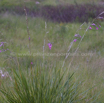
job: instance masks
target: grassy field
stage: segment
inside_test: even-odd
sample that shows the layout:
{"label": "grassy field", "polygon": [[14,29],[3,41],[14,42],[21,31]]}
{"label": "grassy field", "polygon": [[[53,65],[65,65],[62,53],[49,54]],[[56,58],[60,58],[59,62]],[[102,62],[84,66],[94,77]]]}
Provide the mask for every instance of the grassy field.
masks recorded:
{"label": "grassy field", "polygon": [[[39,5],[53,5],[66,4],[74,4],[79,3],[77,4],[89,3],[89,1],[87,0],[82,1],[84,0],[1,0],[0,6],[1,5],[21,5],[22,2],[23,4],[23,2],[35,5],[37,1],[41,4]],[[90,5],[92,3],[93,5],[93,3],[97,4],[103,2],[103,0],[90,0]]]}
{"label": "grassy field", "polygon": [[[0,81],[0,89],[6,86],[6,91],[10,90],[14,93],[15,93],[13,87],[19,84],[21,92],[18,92],[14,97],[14,98],[18,97],[17,103],[20,103],[19,99],[21,99],[16,95],[19,94],[24,98],[25,103],[31,103],[25,100],[29,96],[25,97],[24,89],[35,89],[31,87],[32,85],[30,79],[32,79],[31,74],[31,68],[33,69],[34,75],[33,74],[35,80],[38,85],[37,87],[40,91],[36,90],[37,95],[36,96],[36,103],[48,103],[49,101],[53,103],[61,103],[62,99],[58,98],[57,95],[61,86],[61,85],[68,89],[60,91],[63,93],[63,103],[65,103],[69,100],[65,93],[68,91],[72,96],[71,99],[74,98],[70,103],[74,103],[76,99],[77,100],[82,99],[82,101],[77,101],[77,103],[93,103],[103,103],[104,99],[104,89],[103,91],[104,84],[103,82],[104,78],[103,73],[104,75],[104,57],[103,59],[104,54],[104,50],[103,46],[104,42],[104,35],[103,37],[104,32],[103,28],[104,26],[104,22],[97,20],[93,21],[98,27],[98,30],[96,30],[96,27],[91,25],[92,29],[89,29],[89,25],[93,23],[89,22],[84,24],[76,22],[77,23],[54,23],[50,21],[45,20],[42,18],[36,18],[28,17],[28,24],[30,36],[31,53],[33,54],[30,58],[29,53],[30,52],[29,45],[29,37],[28,37],[26,21],[25,16],[15,15],[6,12],[0,14],[0,42],[4,42],[4,46],[1,46],[0,61],[0,68],[3,72],[7,72],[10,74],[6,77],[1,76]],[[69,88],[70,81],[67,80],[68,75],[74,73],[72,80],[72,87],[70,91]],[[66,55],[65,55],[70,47],[71,43],[73,43],[69,52],[70,53],[69,58],[65,59]],[[26,78],[27,82],[31,84],[25,88],[23,84]],[[42,5],[51,3],[53,6],[58,1],[52,3],[48,1],[44,1]],[[51,101],[52,92],[57,98],[56,100]],[[48,43],[52,43],[52,47],[51,51],[48,46]],[[66,71],[62,81],[60,79],[64,71]],[[79,44],[79,48],[77,51],[75,57],[74,54]],[[4,99],[1,98],[3,94],[0,94],[0,102]],[[41,102],[44,100],[42,98],[47,98],[48,101]],[[78,34],[82,37],[75,37],[75,34]],[[15,72],[12,71],[17,70],[17,77],[15,76]],[[77,86],[78,86],[78,94],[76,94],[76,90]],[[55,55],[46,55],[44,54],[54,54]],[[64,67],[62,68],[64,61],[65,61]],[[21,71],[19,73],[18,71],[21,67]],[[18,81],[22,78],[24,81]],[[23,75],[22,73],[23,77],[20,76],[22,71]],[[12,82],[9,77],[13,78]],[[77,42],[73,42],[76,38]],[[37,53],[41,53],[40,57]],[[81,40],[84,34],[84,37],[82,41]],[[17,84],[13,86],[14,83],[18,83]],[[8,101],[8,103],[14,103],[9,101]],[[53,89],[51,91],[51,85]],[[51,93],[48,93],[49,89]],[[45,95],[47,97],[41,97]],[[70,0],[71,4],[73,2]],[[29,93],[34,96],[34,94]],[[79,87],[77,84],[80,84]],[[23,91],[24,97],[22,94]],[[62,1],[60,0],[60,2],[64,2]],[[86,33],[87,27],[88,29]],[[98,97],[97,99],[97,95],[99,95]],[[17,79],[17,82],[13,82],[16,81]],[[43,84],[46,83],[47,85]],[[4,0],[1,1],[4,2]],[[33,62],[33,64],[30,63]],[[39,72],[39,74],[36,73]],[[56,88],[53,87],[56,86]],[[75,90],[72,89],[75,88]],[[43,48],[44,45],[44,50]],[[59,86],[58,84],[59,81]]]}

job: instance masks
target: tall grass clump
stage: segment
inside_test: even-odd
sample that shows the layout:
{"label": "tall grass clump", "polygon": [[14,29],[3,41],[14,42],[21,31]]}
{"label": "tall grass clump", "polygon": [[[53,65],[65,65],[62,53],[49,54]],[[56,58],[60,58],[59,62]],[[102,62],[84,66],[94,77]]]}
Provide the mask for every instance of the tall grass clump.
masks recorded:
{"label": "tall grass clump", "polygon": [[69,69],[64,70],[56,67],[53,67],[53,69],[49,69],[44,67],[40,67],[38,66],[35,68],[30,69],[32,70],[28,70],[23,72],[22,69],[22,68],[18,70],[20,71],[13,70],[13,81],[11,86],[6,85],[2,85],[2,89],[0,89],[3,95],[2,96],[3,100],[2,103],[70,103],[77,102],[80,98],[78,100],[79,92],[78,94],[79,83],[73,81],[73,74],[69,74],[71,73],[67,70]]}

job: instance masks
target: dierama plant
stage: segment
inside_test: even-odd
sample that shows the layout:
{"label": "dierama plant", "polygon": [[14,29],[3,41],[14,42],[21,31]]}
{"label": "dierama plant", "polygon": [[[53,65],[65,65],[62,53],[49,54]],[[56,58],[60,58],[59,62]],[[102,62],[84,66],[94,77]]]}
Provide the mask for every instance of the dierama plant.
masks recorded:
{"label": "dierama plant", "polygon": [[[16,70],[13,70],[13,86],[11,86],[11,87],[7,85],[5,86],[3,85],[2,89],[0,89],[1,94],[2,92],[2,98],[4,98],[5,99],[1,102],[3,103],[70,103],[77,102],[82,99],[81,96],[79,98],[79,84],[82,84],[77,82],[73,81],[73,74],[70,74],[67,69],[63,71],[62,69],[58,69],[57,67],[52,68],[54,69],[50,69],[43,67],[42,68],[38,66],[36,68],[31,71],[33,72],[28,71],[28,74],[24,73],[23,72],[21,68],[17,73]],[[12,89],[9,89],[10,88]]]}

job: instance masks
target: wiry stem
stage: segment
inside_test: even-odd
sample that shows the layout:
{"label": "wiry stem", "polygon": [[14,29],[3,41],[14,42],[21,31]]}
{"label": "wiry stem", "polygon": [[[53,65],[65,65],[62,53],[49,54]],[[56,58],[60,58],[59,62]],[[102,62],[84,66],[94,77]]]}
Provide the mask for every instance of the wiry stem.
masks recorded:
{"label": "wiry stem", "polygon": [[30,54],[31,56],[31,50],[30,39],[30,35],[29,31],[28,22],[27,14],[26,7],[24,5],[24,9],[26,17],[27,30],[29,43],[29,48]]}
{"label": "wiry stem", "polygon": [[[101,13],[94,19],[93,20],[89,25],[83,35],[78,45],[76,50],[75,50],[74,54],[76,54],[82,41],[84,37],[90,26],[98,17],[104,13],[104,11]],[[69,64],[68,68],[70,68],[72,62],[74,58],[74,57],[73,55],[71,62]]]}
{"label": "wiry stem", "polygon": [[[25,5],[24,4],[24,9],[26,17],[27,30],[29,43],[29,48],[30,56],[30,61],[31,59],[32,54],[31,56],[31,50],[30,37],[29,29],[28,22],[27,13]],[[30,66],[31,69],[31,73],[32,71],[32,61],[30,65],[31,67]]]}
{"label": "wiry stem", "polygon": [[[62,69],[64,67],[66,59],[68,58],[69,54],[67,54],[63,62]],[[69,52],[72,46],[74,41],[72,41],[69,46],[69,48],[67,52],[67,53],[71,53]],[[84,22],[76,32],[78,32],[78,30],[80,30],[82,26],[83,26],[85,22]]]}
{"label": "wiry stem", "polygon": [[[43,66],[44,64],[45,55],[44,57],[45,46],[45,42],[46,34],[48,33],[45,33],[44,42],[43,49]],[[45,32],[46,32],[47,27],[47,23],[45,21]]]}

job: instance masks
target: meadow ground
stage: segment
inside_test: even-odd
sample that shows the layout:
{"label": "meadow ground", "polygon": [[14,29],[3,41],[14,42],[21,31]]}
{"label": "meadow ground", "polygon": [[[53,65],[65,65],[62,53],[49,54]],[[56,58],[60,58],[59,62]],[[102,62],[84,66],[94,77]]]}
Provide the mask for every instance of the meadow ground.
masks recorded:
{"label": "meadow ground", "polygon": [[[36,18],[28,17],[28,24],[30,35],[31,52],[33,54],[30,59],[29,53],[30,49],[29,48],[29,37],[28,37],[26,21],[25,16],[15,15],[13,15],[7,12],[0,14],[0,42],[4,42],[4,46],[1,46],[0,61],[0,69],[4,72],[6,72],[6,70],[13,79],[13,71],[11,70],[15,69],[18,73],[18,67],[19,65],[23,73],[27,78],[28,76],[28,70],[30,70],[31,69],[30,64],[32,61],[32,69],[35,70],[37,68],[41,69],[43,65],[45,66],[46,70],[47,71],[43,71],[48,75],[52,75],[50,74],[55,72],[52,71],[57,64],[57,66],[58,70],[60,67],[61,71],[61,75],[65,69],[68,68],[68,72],[72,73],[75,72],[73,76],[73,81],[78,83],[82,82],[80,86],[79,87],[79,95],[82,91],[83,95],[78,97],[81,98],[85,98],[80,102],[85,103],[83,102],[87,102],[89,103],[95,99],[97,95],[99,95],[97,100],[93,102],[96,103],[103,103],[104,99],[104,91],[103,89],[104,85],[103,80],[104,82],[104,75],[103,77],[104,69],[103,71],[104,65],[104,50],[103,46],[104,42],[104,32],[103,28],[104,26],[104,22],[98,21],[95,20],[94,22],[98,27],[98,30],[96,30],[96,27],[91,25],[92,29],[88,29],[86,33],[86,30],[88,26],[91,22],[86,23],[86,22],[83,24],[78,22],[72,23],[54,23],[50,21],[45,20],[42,18]],[[0,85],[2,89],[2,84],[4,84],[4,86],[11,87],[11,91],[12,90],[12,86],[14,81],[11,81],[10,78],[2,78],[1,76],[0,81]],[[72,47],[68,53],[71,52],[70,53],[67,59],[64,58],[66,57],[65,52],[66,54],[68,50],[70,47],[70,43],[75,39],[77,39],[77,41],[73,43]],[[83,39],[80,44],[81,37],[75,37],[75,34],[79,34],[82,38],[85,32],[85,35]],[[49,49],[48,44],[49,42],[53,44],[51,50]],[[80,43],[79,48],[75,55],[74,56],[75,51],[77,48],[79,43]],[[67,72],[65,77],[64,77],[63,81],[66,81],[67,76]],[[63,68],[61,69],[64,61],[65,60],[65,64]],[[0,95],[0,100],[2,100],[2,98],[1,98],[3,94]],[[92,89],[88,90],[89,88],[93,88]],[[84,91],[88,91],[87,92],[84,93]],[[100,25],[102,26],[100,28],[99,25]],[[82,26],[80,29],[81,24]],[[44,50],[43,48],[44,45]]]}
{"label": "meadow ground", "polygon": [[80,4],[84,4],[88,3],[93,4],[93,3],[98,4],[100,4],[104,1],[102,0],[90,0],[90,2],[87,0],[82,1],[84,0],[2,0],[0,5],[21,5],[21,3],[26,2],[24,3],[28,3],[32,5],[32,4],[35,5],[37,1],[38,1],[40,5],[52,5],[56,6],[54,5],[67,4],[77,4],[75,3]]}

